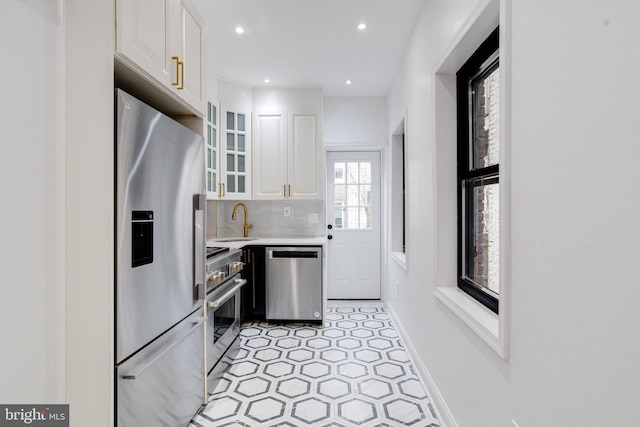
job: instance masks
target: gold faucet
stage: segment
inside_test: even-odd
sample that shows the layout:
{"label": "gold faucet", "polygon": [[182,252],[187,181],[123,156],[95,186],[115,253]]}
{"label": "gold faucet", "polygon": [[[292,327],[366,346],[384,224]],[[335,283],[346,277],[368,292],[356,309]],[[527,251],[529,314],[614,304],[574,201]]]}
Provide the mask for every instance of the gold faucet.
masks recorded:
{"label": "gold faucet", "polygon": [[249,229],[253,228],[253,224],[248,224],[247,220],[248,220],[247,206],[243,203],[239,201],[234,207],[232,215],[232,220],[236,220],[236,216],[237,210],[238,207],[242,207],[244,210],[244,222],[243,226],[244,232],[244,238],[248,237],[248,233]]}

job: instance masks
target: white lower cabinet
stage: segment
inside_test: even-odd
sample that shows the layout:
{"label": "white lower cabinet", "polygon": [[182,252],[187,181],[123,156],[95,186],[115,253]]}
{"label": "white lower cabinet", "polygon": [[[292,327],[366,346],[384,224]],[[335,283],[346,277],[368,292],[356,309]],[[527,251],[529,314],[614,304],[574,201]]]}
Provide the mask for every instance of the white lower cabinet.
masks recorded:
{"label": "white lower cabinet", "polygon": [[323,160],[321,122],[321,115],[317,109],[285,109],[287,110],[255,112],[253,123],[254,138],[253,143],[253,199],[260,200],[308,199],[323,199]]}

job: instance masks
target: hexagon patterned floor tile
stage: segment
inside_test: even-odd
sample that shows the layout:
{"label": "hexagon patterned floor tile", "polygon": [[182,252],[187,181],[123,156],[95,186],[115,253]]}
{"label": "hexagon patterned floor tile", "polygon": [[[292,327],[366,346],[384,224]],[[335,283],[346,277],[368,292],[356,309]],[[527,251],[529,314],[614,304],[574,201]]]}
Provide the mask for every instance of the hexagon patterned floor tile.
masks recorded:
{"label": "hexagon patterned floor tile", "polygon": [[384,308],[372,307],[339,307],[327,309],[327,326],[286,324],[270,324],[264,321],[245,324],[240,337],[242,349],[210,395],[209,402],[190,423],[189,427],[371,427],[398,426],[435,427],[440,425],[423,385],[416,375],[408,355],[393,324]]}

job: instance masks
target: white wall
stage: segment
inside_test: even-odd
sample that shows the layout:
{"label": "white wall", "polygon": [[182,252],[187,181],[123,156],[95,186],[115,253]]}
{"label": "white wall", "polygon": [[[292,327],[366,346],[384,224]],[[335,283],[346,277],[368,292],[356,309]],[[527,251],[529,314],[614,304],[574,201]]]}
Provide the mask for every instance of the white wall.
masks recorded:
{"label": "white wall", "polygon": [[640,3],[621,0],[591,2],[539,0],[535,2],[513,1],[513,129],[512,142],[513,252],[512,332],[514,416],[520,426],[637,425],[640,418],[640,332],[638,258],[640,251],[640,235],[636,227],[640,212],[638,199],[640,136],[637,117],[640,110],[639,51],[640,29],[636,19],[640,14]]}
{"label": "white wall", "polygon": [[351,145],[366,145],[383,146],[387,144],[388,138],[387,111],[387,97],[326,97],[324,101],[324,136],[325,144],[330,145],[342,144]]}
{"label": "white wall", "polygon": [[0,106],[0,131],[2,135],[0,146],[0,193],[3,199],[0,214],[0,265],[0,336],[3,344],[0,353],[0,403],[65,403],[64,316],[64,172],[59,166],[64,160],[64,32],[60,1],[42,0],[27,1],[9,0],[3,3],[0,18],[0,46],[4,71],[0,84],[3,100]]}
{"label": "white wall", "polygon": [[70,404],[71,427],[89,426],[102,427],[113,426],[114,340],[114,250],[114,91],[114,68],[113,63],[115,20],[113,2],[101,0],[66,0],[67,58],[67,90],[66,155],[64,167],[66,183],[66,402]]}
{"label": "white wall", "polygon": [[622,0],[591,3],[570,1],[560,4],[550,0],[514,1],[511,16],[502,16],[512,28],[511,67],[511,258],[510,303],[510,357],[506,362],[434,296],[434,288],[445,284],[446,270],[437,274],[439,250],[452,245],[436,245],[439,239],[456,239],[455,233],[440,233],[442,225],[451,229],[434,188],[439,153],[434,135],[432,75],[443,53],[448,50],[459,27],[482,1],[466,0],[426,0],[389,96],[389,124],[394,129],[407,111],[407,144],[409,201],[409,272],[389,261],[389,283],[400,282],[399,293],[389,292],[388,302],[421,358],[416,363],[426,368],[453,419],[460,427],[513,427],[512,418],[521,427],[576,427],[588,425],[636,425],[640,415],[636,400],[640,393],[640,339],[637,331],[640,290],[634,267],[640,244],[634,228],[640,207],[634,196],[640,176],[635,164],[640,156],[640,131],[633,119],[640,109],[640,85],[636,78],[640,55],[636,46],[640,31],[633,21],[640,11],[640,5]]}

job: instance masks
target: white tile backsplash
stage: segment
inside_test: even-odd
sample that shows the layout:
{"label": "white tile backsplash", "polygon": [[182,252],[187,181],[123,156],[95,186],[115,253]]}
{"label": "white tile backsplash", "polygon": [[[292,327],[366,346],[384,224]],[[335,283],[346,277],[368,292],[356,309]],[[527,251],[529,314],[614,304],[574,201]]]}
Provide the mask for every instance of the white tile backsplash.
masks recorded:
{"label": "white tile backsplash", "polygon": [[[248,222],[254,226],[249,231],[249,236],[269,238],[300,237],[320,237],[326,235],[326,221],[325,204],[323,200],[305,200],[299,201],[285,200],[281,201],[242,201],[248,208]],[[231,220],[233,208],[239,201],[209,201],[207,216],[207,238],[214,238],[243,236],[244,213],[242,208],[238,208],[236,221]],[[285,207],[290,208],[290,216],[285,216]]]}

